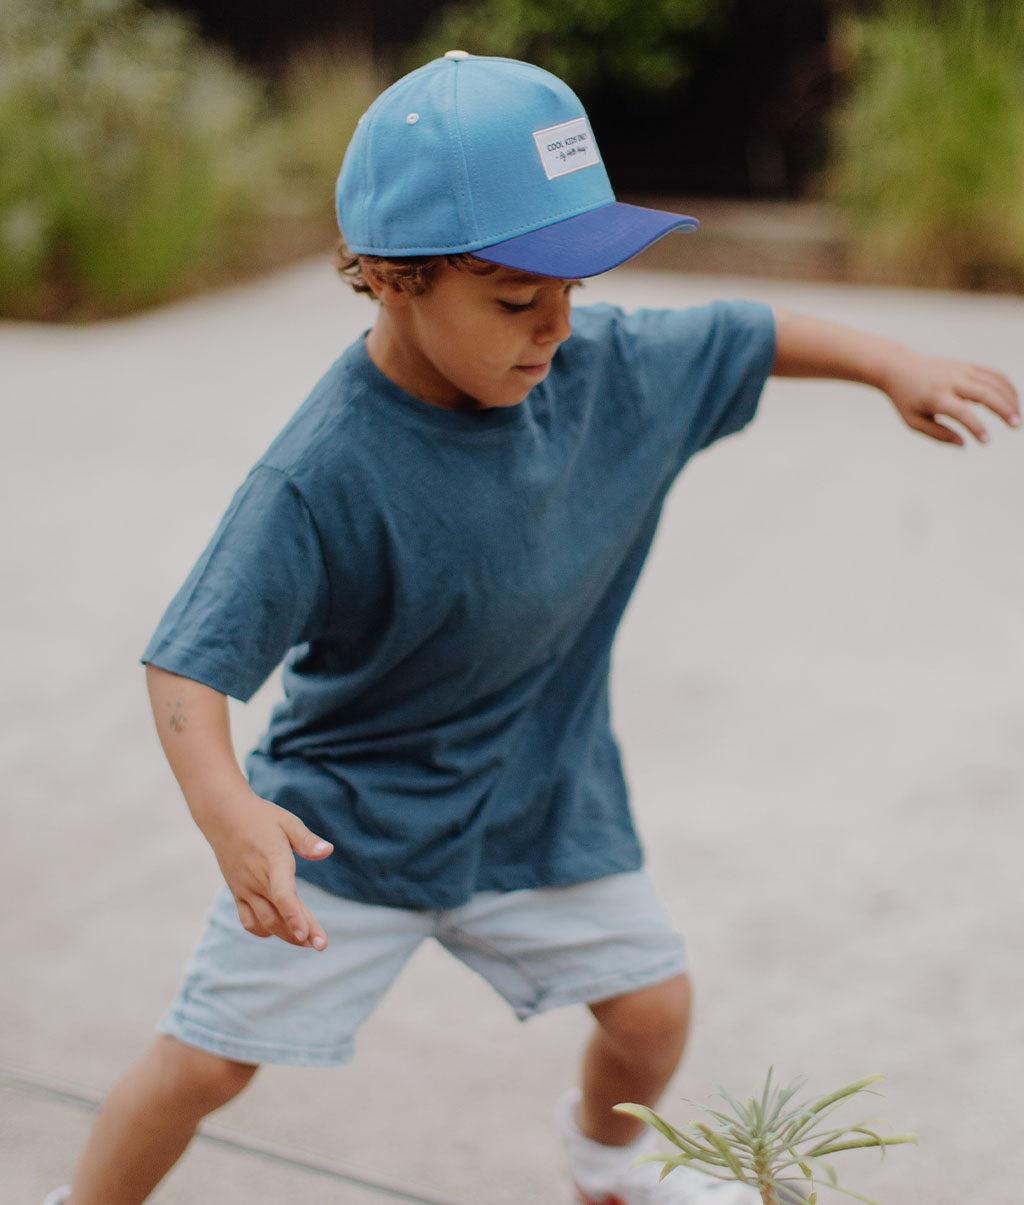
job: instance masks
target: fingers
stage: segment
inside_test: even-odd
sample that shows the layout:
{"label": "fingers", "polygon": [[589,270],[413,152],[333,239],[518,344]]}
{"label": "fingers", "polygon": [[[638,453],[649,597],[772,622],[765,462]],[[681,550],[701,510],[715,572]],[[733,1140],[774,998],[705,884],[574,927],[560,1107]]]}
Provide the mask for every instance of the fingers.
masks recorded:
{"label": "fingers", "polygon": [[908,420],[909,425],[914,429],[941,442],[944,442],[959,446],[964,445],[964,439],[956,432],[931,418],[922,416],[913,420]]}
{"label": "fingers", "polygon": [[981,404],[998,416],[1011,427],[1018,427],[1021,423],[1020,399],[1011,381],[1003,374],[980,365],[966,364],[963,382],[957,385],[956,392],[964,400]]}
{"label": "fingers", "polygon": [[[288,864],[286,881],[275,882],[272,876],[272,885],[275,889],[274,900],[284,920],[297,942],[322,951],[327,945],[327,937],[319,923],[298,895],[294,883],[294,866]],[[300,856],[308,860],[320,860],[333,853],[333,845],[310,831],[299,819],[287,812],[284,821],[285,831],[293,850]]]}
{"label": "fingers", "polygon": [[[989,439],[989,434],[977,408],[973,405],[957,396],[951,395],[945,399],[932,416],[933,422],[939,414],[953,419],[961,425],[980,443],[987,443]],[[957,435],[957,442],[963,444],[963,439],[956,433],[952,433]]]}
{"label": "fingers", "polygon": [[960,432],[940,421],[946,417],[961,426],[982,445],[990,440],[983,417],[985,409],[1011,427],[1021,426],[1021,405],[1016,389],[1004,374],[984,366],[961,361],[928,356],[913,356],[902,366],[905,370],[890,395],[909,426],[941,442],[962,445],[965,441]]}
{"label": "fingers", "polygon": [[258,937],[268,937],[272,934],[258,920],[253,909],[247,901],[236,897],[235,902],[240,922],[245,930]]}
{"label": "fingers", "polygon": [[321,951],[325,949],[328,943],[325,931],[302,900],[296,888],[293,862],[290,856],[286,862],[282,861],[272,869],[264,894],[254,890],[244,895],[235,897],[236,907],[241,925],[251,934],[261,937],[275,937],[288,943]]}
{"label": "fingers", "polygon": [[254,895],[244,899],[236,898],[236,907],[241,924],[246,931],[261,938],[278,937],[293,944],[298,944],[290,935],[274,905],[264,897]]}
{"label": "fingers", "polygon": [[297,817],[290,813],[284,812],[282,818],[282,825],[294,851],[307,860],[319,860],[328,856],[333,850],[333,845],[310,831]]}
{"label": "fingers", "polygon": [[279,864],[271,873],[269,888],[270,901],[280,922],[282,932],[277,934],[289,942],[319,950],[325,949],[328,943],[325,932],[299,895],[295,885],[294,865]]}
{"label": "fingers", "polygon": [[321,951],[327,947],[327,938],[322,928],[296,894],[293,902],[285,901],[280,905],[262,896],[253,896],[246,899],[236,899],[236,907],[240,922],[246,931],[261,938],[275,937],[288,943]]}
{"label": "fingers", "polygon": [[943,403],[935,412],[946,415],[960,423],[981,443],[988,443],[988,434],[976,407],[982,406],[1000,418],[1010,427],[1019,427],[1021,422],[1020,403],[1016,390],[1008,378],[1001,373],[976,364],[961,364],[959,375],[951,384],[951,390],[943,399]]}
{"label": "fingers", "polygon": [[989,443],[990,437],[979,407],[984,407],[1012,427],[1020,426],[1019,402],[1014,392],[975,380],[971,385],[960,381],[950,389],[939,392],[931,406],[923,405],[913,408],[910,426],[944,442],[963,445],[964,440],[960,434],[937,420],[941,417],[953,419],[981,444]]}
{"label": "fingers", "polygon": [[328,857],[334,846],[307,829],[293,814],[267,801],[257,798],[248,814],[245,828],[229,829],[215,847],[221,869],[234,897],[240,922],[247,931],[259,937],[273,936],[290,944],[321,950],[328,945],[326,933],[296,890],[294,853],[311,860]]}

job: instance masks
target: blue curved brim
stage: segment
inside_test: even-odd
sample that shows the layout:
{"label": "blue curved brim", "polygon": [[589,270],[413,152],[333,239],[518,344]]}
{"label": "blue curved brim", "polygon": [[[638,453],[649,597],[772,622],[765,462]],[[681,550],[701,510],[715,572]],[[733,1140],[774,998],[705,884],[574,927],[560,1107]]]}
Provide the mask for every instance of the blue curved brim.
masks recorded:
{"label": "blue curved brim", "polygon": [[614,202],[531,232],[473,252],[477,258],[528,273],[564,279],[584,278],[601,274],[625,262],[673,230],[692,231],[698,227],[698,221],[692,217],[618,202]]}

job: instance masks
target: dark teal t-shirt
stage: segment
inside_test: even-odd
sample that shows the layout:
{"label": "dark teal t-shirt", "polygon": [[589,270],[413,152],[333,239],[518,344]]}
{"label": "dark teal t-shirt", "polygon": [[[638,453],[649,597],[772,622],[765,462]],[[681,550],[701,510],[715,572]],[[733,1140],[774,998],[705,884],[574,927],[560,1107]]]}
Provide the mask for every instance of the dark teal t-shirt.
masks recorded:
{"label": "dark teal t-shirt", "polygon": [[613,637],[649,549],[666,493],[689,456],[750,420],[773,361],[775,328],[769,308],[749,303],[722,303],[685,311],[642,311],[629,315],[607,305],[573,310],[573,335],[559,348],[549,376],[517,407],[470,413],[442,410],[412,398],[378,372],[360,340],[334,364],[248,476],[211,541],[159,625],[143,659],[244,701],[282,661],[285,696],[246,766],[254,791],[295,813],[336,848],[327,861],[297,861],[297,873],[346,898],[413,908],[452,908],[476,892],[574,883],[636,868],[642,862],[609,713],[608,681]]}

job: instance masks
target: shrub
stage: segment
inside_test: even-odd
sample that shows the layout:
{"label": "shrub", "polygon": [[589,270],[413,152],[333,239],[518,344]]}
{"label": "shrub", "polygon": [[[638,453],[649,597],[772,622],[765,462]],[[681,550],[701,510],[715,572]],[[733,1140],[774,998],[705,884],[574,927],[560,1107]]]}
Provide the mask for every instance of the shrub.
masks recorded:
{"label": "shrub", "polygon": [[607,82],[629,91],[659,91],[678,83],[690,72],[690,39],[701,32],[718,28],[732,6],[719,0],[647,0],[642,5],[620,0],[520,0],[465,0],[445,6],[415,51],[413,66],[457,46],[476,54],[491,54],[527,60],[547,69],[581,91]]}
{"label": "shrub", "polygon": [[231,224],[254,207],[271,152],[260,126],[265,104],[261,88],[223,55],[203,46],[187,21],[171,13],[147,10],[134,0],[4,0],[0,24],[0,309],[13,314],[72,308],[85,313],[118,312],[158,300],[175,290],[218,247],[230,242]]}
{"label": "shrub", "polygon": [[851,60],[850,90],[838,114],[835,132],[835,169],[831,189],[849,217],[859,255],[871,261],[873,275],[889,270],[915,282],[959,287],[1024,286],[1024,9],[1019,0],[886,0],[876,14],[846,19],[841,36]]}
{"label": "shrub", "polygon": [[275,205],[295,215],[323,212],[332,223],[334,187],[346,146],[363,112],[384,86],[368,52],[358,47],[311,45],[293,55],[284,67],[276,92],[279,110],[279,171],[282,182]]}

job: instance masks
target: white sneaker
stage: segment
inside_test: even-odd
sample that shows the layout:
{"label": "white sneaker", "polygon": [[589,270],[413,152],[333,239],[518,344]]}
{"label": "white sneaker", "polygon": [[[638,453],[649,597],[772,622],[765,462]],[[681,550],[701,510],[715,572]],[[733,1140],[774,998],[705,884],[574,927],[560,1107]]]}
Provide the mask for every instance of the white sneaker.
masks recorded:
{"label": "white sneaker", "polygon": [[576,1120],[580,1095],[577,1090],[563,1096],[559,1110],[559,1121],[572,1184],[574,1205],[761,1205],[761,1194],[752,1187],[733,1181],[722,1181],[686,1167],[675,1168],[664,1180],[660,1180],[661,1164],[647,1163],[634,1168],[629,1165],[639,1156],[663,1149],[659,1144],[660,1136],[648,1128],[635,1142],[625,1147],[609,1147],[587,1138],[579,1131]]}
{"label": "white sneaker", "polygon": [[69,1201],[71,1189],[70,1184],[51,1191],[44,1200],[43,1205],[64,1205]]}

